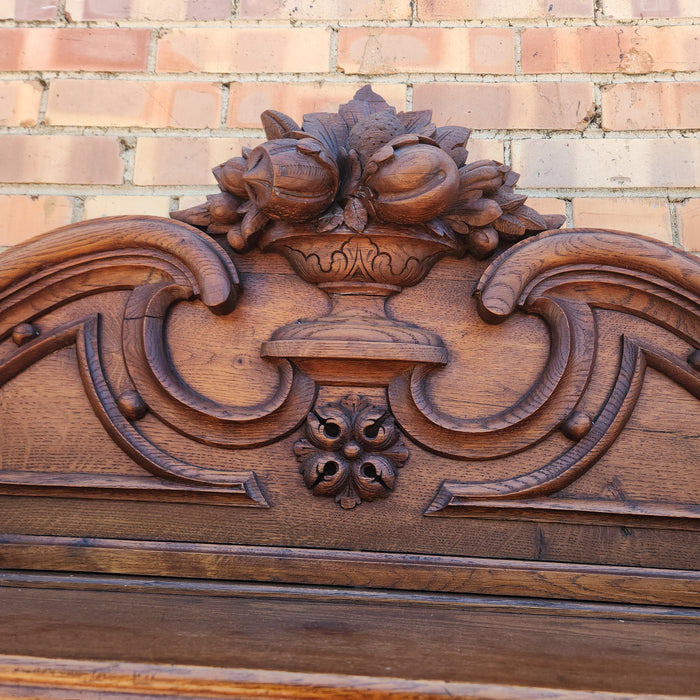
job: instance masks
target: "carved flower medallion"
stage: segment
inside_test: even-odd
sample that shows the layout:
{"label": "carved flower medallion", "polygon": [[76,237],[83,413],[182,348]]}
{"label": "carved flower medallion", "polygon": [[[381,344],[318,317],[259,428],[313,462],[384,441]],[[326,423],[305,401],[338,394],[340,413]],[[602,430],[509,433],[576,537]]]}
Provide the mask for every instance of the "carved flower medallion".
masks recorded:
{"label": "carved flower medallion", "polygon": [[402,467],[409,455],[393,418],[387,409],[376,406],[369,399],[352,394],[340,400],[314,409],[308,415],[306,423],[307,438],[299,439],[293,447],[299,464],[299,469],[308,488],[317,496],[332,496],[344,509],[351,509],[362,502],[387,497],[394,487],[398,468]]}

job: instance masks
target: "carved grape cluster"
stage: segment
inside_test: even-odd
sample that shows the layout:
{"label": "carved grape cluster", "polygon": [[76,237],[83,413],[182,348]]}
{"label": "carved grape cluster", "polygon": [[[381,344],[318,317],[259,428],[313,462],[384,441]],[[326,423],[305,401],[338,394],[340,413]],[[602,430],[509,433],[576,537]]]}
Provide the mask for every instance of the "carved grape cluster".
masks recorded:
{"label": "carved grape cluster", "polygon": [[314,410],[307,416],[306,429],[307,438],[296,441],[294,451],[300,464],[299,469],[308,488],[317,496],[332,496],[345,509],[353,508],[363,500],[370,501],[387,496],[394,487],[398,470],[408,458],[408,452],[392,417],[388,411],[377,407],[369,400],[354,394]]}
{"label": "carved grape cluster", "polygon": [[244,252],[271,220],[302,222],[314,220],[317,233],[329,232],[343,226],[352,231],[362,233],[370,219],[396,224],[421,226],[437,237],[463,238],[467,248],[476,258],[490,255],[502,241],[512,242],[530,233],[561,226],[565,217],[546,217],[525,205],[526,196],[515,194],[513,187],[520,176],[505,165],[488,159],[466,164],[469,129],[459,126],[436,127],[431,121],[431,111],[397,112],[366,85],[336,113],[316,113],[305,115],[301,126],[288,116],[270,109],[260,115],[268,141],[213,169],[222,193],[208,197],[206,203],[172,215],[213,234],[225,234],[233,249]]}

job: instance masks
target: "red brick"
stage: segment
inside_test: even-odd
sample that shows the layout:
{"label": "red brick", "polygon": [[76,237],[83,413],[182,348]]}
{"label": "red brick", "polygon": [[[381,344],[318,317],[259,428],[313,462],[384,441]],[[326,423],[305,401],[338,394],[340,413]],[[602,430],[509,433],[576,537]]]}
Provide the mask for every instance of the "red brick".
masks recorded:
{"label": "red brick", "polygon": [[660,198],[609,197],[605,198],[591,197],[573,198],[573,226],[578,227],[592,227],[626,231],[649,236],[668,243],[672,243],[670,211],[668,200]]}
{"label": "red brick", "polygon": [[47,196],[1,195],[0,200],[0,246],[8,246],[17,244],[34,236],[70,223],[72,215],[73,203],[72,198],[59,196]]}
{"label": "red brick", "polygon": [[0,28],[0,70],[14,71],[54,70],[121,71],[144,70],[147,64],[150,30],[144,29],[25,28]]}
{"label": "red brick", "polygon": [[604,16],[617,19],[653,18],[675,18],[700,17],[700,6],[696,0],[605,0],[603,7]]}
{"label": "red brick", "polygon": [[524,188],[598,188],[697,187],[697,171],[700,160],[700,141],[680,138],[658,138],[638,139],[606,138],[602,139],[564,139],[518,140],[512,142],[512,159],[514,169],[522,174],[519,185]]}
{"label": "red brick", "polygon": [[504,142],[499,139],[495,139],[491,137],[485,138],[471,137],[467,143],[468,153],[467,162],[474,162],[480,160],[495,160],[499,162],[504,162]]}
{"label": "red brick", "polygon": [[[289,115],[300,123],[304,114],[319,111],[336,111],[339,105],[350,100],[356,90],[362,87],[362,83],[354,84],[324,83],[320,81],[311,83],[233,83],[230,87],[228,126],[243,128],[260,128],[260,114],[265,110],[271,108]],[[406,88],[402,85],[376,85],[373,89],[399,111],[405,110]]]}
{"label": "red brick", "polygon": [[231,157],[240,155],[242,146],[253,146],[261,141],[248,138],[200,138],[166,137],[158,138],[144,137],[138,139],[137,144],[134,177],[134,183],[138,185],[216,185],[210,169]]}
{"label": "red brick", "polygon": [[327,72],[329,67],[330,43],[330,31],[326,28],[192,28],[171,30],[159,39],[157,69],[162,72],[236,72],[245,73],[286,72]]}
{"label": "red brick", "polygon": [[196,82],[107,80],[55,79],[51,82],[45,120],[47,124],[59,125],[113,126],[171,127],[178,128],[199,128],[216,127],[220,124],[221,90],[217,84]]}
{"label": "red brick", "polygon": [[689,199],[685,202],[677,206],[678,219],[681,243],[689,250],[695,252],[700,252],[700,198]]}
{"label": "red brick", "polygon": [[552,197],[528,197],[526,204],[534,209],[541,214],[546,215],[566,215],[566,201]]}
{"label": "red brick", "polygon": [[515,69],[512,29],[505,28],[442,28],[418,27],[396,28],[357,28],[340,28],[338,48],[338,68],[347,73],[378,74],[411,72],[418,73],[432,72],[447,73],[512,73]]}
{"label": "red brick", "polygon": [[105,184],[121,184],[124,164],[120,156],[119,144],[117,139],[100,136],[39,135],[12,134],[0,136],[0,152],[4,155],[0,160],[0,182],[15,183]]}
{"label": "red brick", "polygon": [[617,84],[603,87],[602,98],[602,128],[609,130],[682,129],[693,129],[700,128],[700,84],[696,82],[655,82],[645,83]]}
{"label": "red brick", "polygon": [[585,118],[594,108],[593,86],[589,83],[561,82],[534,82],[530,83],[431,83],[415,85],[413,103],[415,109],[433,109],[434,121],[438,124],[461,124],[476,129],[573,129],[586,124]]}
{"label": "red brick", "polygon": [[557,18],[566,17],[579,18],[593,18],[593,0],[418,0],[418,18],[423,21],[477,19],[504,19]]}
{"label": "red brick", "polygon": [[36,81],[0,81],[0,126],[34,126],[37,122],[43,89],[40,83]]}
{"label": "red brick", "polygon": [[646,26],[627,26],[534,28],[522,30],[522,70],[526,73],[603,73],[618,72],[636,74],[653,72],[694,71],[700,69],[700,26],[687,25],[658,27]]}
{"label": "red brick", "polygon": [[126,215],[147,215],[168,217],[170,209],[170,196],[119,195],[115,196],[85,196],[83,214],[83,219],[111,216]]}
{"label": "red brick", "polygon": [[65,10],[73,21],[129,19],[140,20],[166,20],[170,21],[193,20],[225,20],[231,17],[231,0],[67,0]]}
{"label": "red brick", "polygon": [[24,21],[47,20],[55,20],[57,17],[57,12],[58,0],[15,0],[14,19]]}
{"label": "red brick", "polygon": [[131,0],[66,0],[65,9],[66,16],[72,21],[130,19]]}
{"label": "red brick", "polygon": [[411,18],[411,5],[410,0],[240,0],[239,9],[239,17],[246,19],[284,19],[307,20],[347,20],[351,21],[382,20],[403,20]]}

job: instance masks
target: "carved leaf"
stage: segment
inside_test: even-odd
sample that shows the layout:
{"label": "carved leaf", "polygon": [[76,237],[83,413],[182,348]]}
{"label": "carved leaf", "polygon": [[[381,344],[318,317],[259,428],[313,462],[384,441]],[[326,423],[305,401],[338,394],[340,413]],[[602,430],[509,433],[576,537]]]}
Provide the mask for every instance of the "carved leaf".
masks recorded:
{"label": "carved leaf", "polygon": [[496,230],[503,234],[506,240],[511,239],[518,239],[525,235],[526,227],[513,215],[505,213],[492,223]]}
{"label": "carved leaf", "polygon": [[204,227],[209,225],[212,221],[208,203],[203,203],[183,210],[175,211],[170,212],[170,217],[177,220],[182,221],[196,227]]}
{"label": "carved leaf", "polygon": [[547,227],[547,223],[543,216],[533,209],[527,206],[523,205],[513,212],[513,216],[517,218],[524,226],[527,230],[534,231],[544,231]]}
{"label": "carved leaf", "polygon": [[333,157],[337,158],[339,151],[346,143],[348,136],[348,126],[339,114],[321,113],[312,113],[304,115],[302,129],[306,136],[312,136],[322,143]]}
{"label": "carved leaf", "polygon": [[243,205],[238,211],[242,211],[245,207],[245,214],[241,226],[241,231],[242,235],[246,241],[249,238],[258,231],[269,221],[269,217],[263,213],[250,201],[250,206]]}
{"label": "carved leaf", "polygon": [[367,211],[359,200],[353,197],[348,200],[344,210],[344,219],[347,226],[359,233],[365,229],[367,223],[368,217]]}
{"label": "carved leaf", "polygon": [[331,208],[318,219],[318,224],[317,228],[318,232],[328,232],[334,230],[340,226],[341,226],[344,220],[344,216],[343,209],[335,203]]}
{"label": "carved leaf", "polygon": [[456,232],[460,234],[465,235],[469,234],[470,228],[468,224],[461,218],[457,215],[450,214],[442,216],[442,221],[448,223],[451,228]]}
{"label": "carved leaf", "polygon": [[434,137],[440,148],[449,154],[455,162],[458,168],[465,164],[467,156],[466,144],[471,130],[467,128],[459,126],[447,126],[445,127],[439,127],[436,131]]}
{"label": "carved leaf", "polygon": [[548,230],[557,229],[561,227],[566,221],[566,215],[543,215]]}
{"label": "carved leaf", "polygon": [[377,112],[381,112],[389,110],[393,112],[395,111],[384,99],[373,91],[370,85],[366,85],[355,93],[351,101],[340,106],[338,112],[349,130],[359,121],[368,115]]}
{"label": "carved leaf", "polygon": [[527,200],[527,196],[514,193],[511,188],[503,186],[493,197],[493,198],[501,207],[504,212],[512,212],[523,204]]}
{"label": "carved leaf", "polygon": [[362,167],[357,153],[352,150],[348,153],[342,147],[339,152],[338,159],[341,187],[339,195],[340,199],[344,199],[355,193],[360,183],[362,175]]}
{"label": "carved leaf", "polygon": [[441,238],[454,238],[452,230],[449,225],[439,218],[434,218],[424,224],[432,233]]}
{"label": "carved leaf", "polygon": [[282,113],[275,110],[265,110],[261,116],[261,120],[267,139],[270,140],[283,138],[287,132],[300,130],[298,124],[290,117]]}
{"label": "carved leaf", "polygon": [[467,205],[453,209],[450,213],[457,216],[471,226],[485,226],[491,223],[499,217],[503,213],[500,207],[493,199],[481,198],[472,201]]}
{"label": "carved leaf", "polygon": [[426,129],[432,133],[435,131],[435,125],[431,124],[432,110],[423,110],[421,111],[401,112],[396,116],[404,127],[405,131],[411,133],[421,133]]}

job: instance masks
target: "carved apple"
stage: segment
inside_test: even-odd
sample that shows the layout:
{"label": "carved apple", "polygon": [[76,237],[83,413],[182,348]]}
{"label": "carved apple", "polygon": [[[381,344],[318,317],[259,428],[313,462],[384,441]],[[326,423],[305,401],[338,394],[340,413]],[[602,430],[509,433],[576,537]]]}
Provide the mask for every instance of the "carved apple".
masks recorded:
{"label": "carved apple", "polygon": [[396,138],[378,150],[371,158],[365,170],[363,182],[368,198],[368,203],[377,217],[385,221],[400,223],[419,223],[428,221],[440,215],[454,201],[459,185],[459,177],[457,167],[453,159],[430,140],[414,134],[406,134]]}
{"label": "carved apple", "polygon": [[337,193],[339,176],[337,164],[317,140],[309,138],[299,139],[283,138],[269,141],[253,149],[247,158],[247,167],[243,179],[248,196],[260,212],[271,218],[293,221],[305,221],[319,215],[331,205]]}

